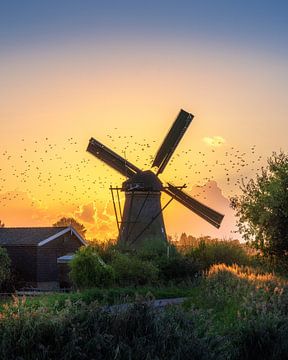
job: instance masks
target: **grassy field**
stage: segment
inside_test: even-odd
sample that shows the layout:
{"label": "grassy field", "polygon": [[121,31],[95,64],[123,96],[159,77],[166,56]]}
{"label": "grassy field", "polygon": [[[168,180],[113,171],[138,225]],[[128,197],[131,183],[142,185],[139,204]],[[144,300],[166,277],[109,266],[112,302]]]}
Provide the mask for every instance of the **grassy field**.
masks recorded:
{"label": "grassy field", "polygon": [[[3,359],[17,358],[22,351],[27,355],[24,359],[47,359],[56,357],[53,348],[56,336],[67,350],[67,342],[73,350],[64,356],[61,347],[57,346],[59,358],[76,359],[75,354],[81,359],[96,357],[102,359],[114,358],[119,359],[166,359],[169,353],[172,359],[185,359],[192,347],[196,359],[287,359],[288,341],[288,281],[284,278],[250,267],[219,264],[211,267],[205,276],[192,283],[180,286],[152,287],[97,289],[86,290],[78,293],[58,294],[25,299],[15,298],[2,307],[0,326],[2,337],[0,341],[0,354]],[[188,297],[181,307],[167,309],[163,312],[141,305],[141,301],[157,298],[170,298],[173,297]],[[110,314],[100,309],[103,304],[113,304],[122,302],[135,302],[131,307],[119,314]],[[103,330],[94,334],[96,324]],[[158,352],[158,348],[167,351],[165,356]],[[37,340],[37,345],[29,344],[32,338]],[[17,339],[18,348],[13,347],[13,339]],[[112,340],[110,348],[105,342],[108,338]],[[175,344],[166,342],[171,341],[171,336],[175,338]],[[139,353],[134,357],[128,357],[135,351]],[[97,347],[86,348],[92,342]],[[44,339],[49,330],[49,341]],[[119,330],[114,327],[120,321]],[[10,345],[10,353],[6,352]]]}
{"label": "grassy field", "polygon": [[[102,251],[102,255],[118,276],[113,278],[113,282],[96,288],[94,276],[90,276],[92,287],[69,293],[57,293],[32,297],[15,297],[0,301],[0,359],[34,360],[39,359],[150,359],[185,359],[246,360],[287,359],[288,347],[288,280],[269,271],[269,263],[252,254],[247,254],[241,245],[223,241],[219,242],[213,241],[201,242],[184,253],[176,254],[169,261],[161,255],[142,254],[137,258],[133,255],[114,254],[113,249]],[[182,306],[167,306],[164,310],[152,307],[148,300],[186,297]],[[112,311],[108,305],[131,303],[126,307]],[[87,258],[97,259],[90,249],[83,259],[87,265]],[[81,275],[85,279],[87,271]]]}
{"label": "grassy field", "polygon": [[[35,309],[44,306],[52,310],[52,309],[59,310],[65,307],[65,303],[69,302],[73,303],[82,302],[88,305],[93,302],[97,302],[101,306],[135,302],[136,301],[144,301],[156,299],[162,299],[184,297],[189,297],[194,293],[193,289],[196,285],[196,283],[188,282],[187,281],[180,286],[173,285],[161,286],[124,287],[102,288],[95,288],[69,293],[56,293],[33,296],[25,296],[21,298],[25,302],[26,306]],[[0,300],[0,311],[3,310],[3,306],[6,304],[12,304],[14,297],[13,297]]]}

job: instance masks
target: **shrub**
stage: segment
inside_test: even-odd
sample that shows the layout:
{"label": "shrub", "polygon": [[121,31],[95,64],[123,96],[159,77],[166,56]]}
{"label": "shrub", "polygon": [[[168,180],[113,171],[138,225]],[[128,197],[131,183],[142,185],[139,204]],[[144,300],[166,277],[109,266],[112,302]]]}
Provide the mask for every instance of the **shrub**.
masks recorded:
{"label": "shrub", "polygon": [[176,247],[172,244],[167,243],[162,240],[156,238],[151,240],[147,239],[148,240],[142,242],[141,246],[137,251],[137,256],[144,260],[148,260],[151,261],[156,264],[164,258],[177,256],[178,253]]}
{"label": "shrub", "polygon": [[116,281],[121,285],[143,285],[151,282],[155,282],[158,277],[158,269],[151,262],[140,260],[137,256],[118,253],[116,253],[112,261],[111,265],[115,272]]}
{"label": "shrub", "polygon": [[108,285],[112,283],[114,278],[114,272],[111,266],[105,264],[103,260],[99,256],[93,247],[87,246],[79,249],[72,260],[70,265],[71,269],[70,273],[70,277],[74,284],[79,288],[100,287]]}
{"label": "shrub", "polygon": [[175,256],[177,257],[167,259],[167,258],[163,259],[159,264],[161,278],[165,280],[181,280],[194,279],[200,272],[201,268],[197,260],[181,255]]}
{"label": "shrub", "polygon": [[103,242],[95,241],[90,245],[97,253],[105,263],[110,264],[114,256],[114,255],[117,251],[117,245],[116,245],[114,240],[110,240]]}
{"label": "shrub", "polygon": [[245,250],[242,246],[238,241],[212,240],[209,241],[201,240],[197,246],[192,248],[187,254],[187,256],[201,264],[202,270],[206,270],[213,264],[223,263],[227,265],[231,265],[235,263],[239,265],[245,265],[249,262],[248,256]]}
{"label": "shrub", "polygon": [[11,261],[6,250],[6,249],[0,247],[0,287],[9,279],[10,275],[10,269]]}
{"label": "shrub", "polygon": [[288,319],[279,316],[279,314],[268,314],[266,313],[242,322],[236,327],[236,331],[233,335],[232,340],[234,351],[234,356],[235,360],[247,360],[251,359],[258,360],[276,360],[287,359],[288,344],[287,340],[288,332]]}

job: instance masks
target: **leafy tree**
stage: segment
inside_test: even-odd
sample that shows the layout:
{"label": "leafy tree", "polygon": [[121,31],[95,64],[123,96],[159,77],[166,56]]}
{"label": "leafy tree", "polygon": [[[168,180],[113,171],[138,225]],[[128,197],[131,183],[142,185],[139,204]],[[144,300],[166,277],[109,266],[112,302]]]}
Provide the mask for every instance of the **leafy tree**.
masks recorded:
{"label": "leafy tree", "polygon": [[55,227],[66,227],[71,226],[81,235],[85,238],[86,229],[84,225],[78,222],[78,221],[71,217],[63,217],[55,223],[52,225]]}
{"label": "leafy tree", "polygon": [[243,184],[241,188],[242,194],[231,199],[231,205],[236,211],[236,215],[238,218],[237,224],[240,232],[244,237],[253,247],[261,251],[265,256],[279,260],[284,258],[288,251],[288,155],[282,152],[278,154],[274,152],[268,160],[268,164],[266,168],[262,168],[261,173],[257,175],[256,179],[251,179],[247,184]]}
{"label": "leafy tree", "polygon": [[6,249],[0,247],[0,288],[5,281],[9,279],[10,275],[10,268],[11,262],[6,250]]}
{"label": "leafy tree", "polygon": [[4,228],[5,226],[5,225],[0,219],[0,228]]}
{"label": "leafy tree", "polygon": [[70,264],[71,269],[70,273],[70,277],[75,285],[79,288],[83,288],[100,287],[105,286],[111,284],[114,278],[114,272],[111,266],[107,265],[103,261],[99,256],[96,250],[93,246],[88,246],[86,247],[81,247],[76,253]]}
{"label": "leafy tree", "polygon": [[179,245],[186,246],[187,244],[188,238],[186,233],[184,232],[183,232],[180,237],[179,244]]}

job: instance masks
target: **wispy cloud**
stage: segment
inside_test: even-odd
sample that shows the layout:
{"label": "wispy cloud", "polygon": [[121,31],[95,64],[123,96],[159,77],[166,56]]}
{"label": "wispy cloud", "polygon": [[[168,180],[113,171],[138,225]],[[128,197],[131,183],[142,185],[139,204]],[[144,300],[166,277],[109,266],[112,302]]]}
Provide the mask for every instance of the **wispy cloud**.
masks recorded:
{"label": "wispy cloud", "polygon": [[206,145],[214,147],[218,147],[224,144],[226,141],[223,137],[219,136],[214,136],[210,137],[205,137],[202,139]]}

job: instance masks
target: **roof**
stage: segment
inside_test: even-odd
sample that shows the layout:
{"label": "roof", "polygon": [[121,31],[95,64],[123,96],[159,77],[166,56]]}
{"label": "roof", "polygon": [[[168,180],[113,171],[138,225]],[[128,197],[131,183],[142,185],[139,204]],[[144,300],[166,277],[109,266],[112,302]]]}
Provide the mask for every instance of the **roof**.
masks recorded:
{"label": "roof", "polygon": [[68,263],[74,258],[74,254],[67,254],[63,256],[57,258],[57,263]]}
{"label": "roof", "polygon": [[69,226],[70,227],[32,227],[4,228],[0,228],[0,246],[42,246],[49,242],[70,231],[76,236],[83,245],[87,245],[86,244],[85,240],[78,234],[76,230]]}

